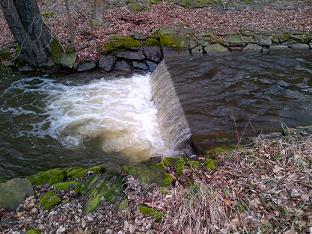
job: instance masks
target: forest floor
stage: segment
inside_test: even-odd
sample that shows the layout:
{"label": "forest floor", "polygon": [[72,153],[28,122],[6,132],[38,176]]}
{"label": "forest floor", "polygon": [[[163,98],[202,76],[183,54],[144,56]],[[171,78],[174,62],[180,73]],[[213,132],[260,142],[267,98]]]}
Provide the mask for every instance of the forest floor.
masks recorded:
{"label": "forest floor", "polygon": [[[104,202],[95,212],[87,215],[82,214],[82,201],[72,192],[63,192],[62,199],[69,202],[54,208],[50,211],[45,211],[40,208],[38,198],[41,193],[46,190],[46,186],[36,188],[35,196],[29,198],[18,208],[17,212],[10,212],[0,211],[0,230],[5,233],[31,228],[43,231],[47,233],[142,233],[240,233],[285,233],[290,234],[312,232],[312,137],[298,134],[273,140],[258,138],[254,147],[247,149],[237,149],[231,152],[224,152],[218,155],[218,168],[213,171],[190,169],[183,170],[182,175],[178,176],[171,172],[174,179],[173,185],[167,188],[153,186],[144,189],[138,180],[131,176],[127,177],[126,181],[127,187],[125,191],[128,203],[118,208]],[[142,215],[142,204],[153,209],[157,213],[146,212],[150,217]]]}
{"label": "forest floor", "polygon": [[[91,21],[92,13],[92,1],[78,0],[70,3],[70,10],[74,24],[75,46],[78,51],[80,59],[85,59],[96,60],[100,54],[96,50],[107,41],[111,35],[127,35],[135,33],[139,33],[147,35],[154,29],[168,26],[179,27],[184,27],[199,33],[204,32],[212,32],[219,33],[244,31],[263,32],[312,32],[312,5],[307,5],[298,9],[277,9],[268,6],[258,9],[248,9],[237,11],[229,11],[212,8],[186,9],[177,5],[165,3],[161,3],[150,7],[149,11],[133,12],[125,7],[114,8],[106,10],[103,16],[105,23],[101,26],[96,28],[92,27]],[[53,35],[66,47],[69,42],[69,35],[68,16],[63,0],[44,0],[39,2],[39,6],[45,22],[50,28]],[[2,15],[0,13],[0,26],[1,30],[0,41],[0,46],[12,42],[13,38],[7,25]]]}

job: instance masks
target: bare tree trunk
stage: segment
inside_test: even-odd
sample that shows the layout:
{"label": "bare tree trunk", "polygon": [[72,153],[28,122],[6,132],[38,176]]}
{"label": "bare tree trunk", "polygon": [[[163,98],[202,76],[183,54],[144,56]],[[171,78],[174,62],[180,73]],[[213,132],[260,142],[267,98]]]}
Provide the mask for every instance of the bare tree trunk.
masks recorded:
{"label": "bare tree trunk", "polygon": [[104,0],[94,0],[94,19],[93,19],[96,25],[101,25],[103,24],[103,20],[104,4]]}
{"label": "bare tree trunk", "polygon": [[70,41],[70,45],[71,49],[74,49],[75,45],[74,36],[74,30],[72,18],[69,6],[69,0],[65,0],[65,5],[68,16],[68,21]]}
{"label": "bare tree trunk", "polygon": [[33,66],[41,66],[47,63],[51,52],[51,47],[52,37],[47,27],[42,20],[41,16],[36,0],[0,0],[0,5],[6,20],[8,24],[13,35],[20,46],[20,52],[19,59]]}

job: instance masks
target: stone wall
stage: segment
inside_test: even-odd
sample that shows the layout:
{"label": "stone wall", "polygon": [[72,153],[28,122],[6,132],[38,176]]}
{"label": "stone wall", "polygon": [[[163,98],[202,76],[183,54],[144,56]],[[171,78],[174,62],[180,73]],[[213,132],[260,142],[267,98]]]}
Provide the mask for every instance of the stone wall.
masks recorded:
{"label": "stone wall", "polygon": [[189,56],[204,55],[218,53],[244,52],[267,53],[279,50],[310,50],[312,53],[312,33],[294,33],[270,34],[256,34],[249,32],[243,32],[239,34],[220,34],[208,33],[197,35],[191,32],[169,28],[159,30],[155,31],[152,35],[148,37],[143,35],[135,34],[131,36],[121,37],[114,37],[108,42],[100,48],[101,56],[98,62],[85,62],[80,64],[76,64],[75,68],[79,71],[86,71],[97,67],[107,72],[114,70],[129,72],[134,70],[153,71],[161,60],[167,57],[176,56]]}
{"label": "stone wall", "polygon": [[214,7],[222,9],[237,9],[235,10],[250,8],[259,8],[270,5],[272,7],[279,9],[295,9],[311,3],[311,0],[120,0],[109,0],[107,3],[107,7],[110,8],[116,6],[127,6],[131,9],[135,11],[140,11],[148,9],[151,5],[156,4],[160,2],[167,2],[176,4],[186,8],[195,8],[210,7]]}

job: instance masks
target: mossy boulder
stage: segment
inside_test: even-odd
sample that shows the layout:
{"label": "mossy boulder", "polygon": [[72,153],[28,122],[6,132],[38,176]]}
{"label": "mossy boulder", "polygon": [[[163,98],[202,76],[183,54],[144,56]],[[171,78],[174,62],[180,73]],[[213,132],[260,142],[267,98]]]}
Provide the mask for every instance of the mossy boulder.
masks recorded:
{"label": "mossy boulder", "polygon": [[144,215],[152,218],[155,219],[156,222],[161,222],[164,216],[164,213],[153,208],[149,207],[145,205],[140,205],[139,208],[140,213]]}
{"label": "mossy boulder", "polygon": [[145,45],[148,46],[160,46],[160,41],[154,38],[147,38],[145,41]]}
{"label": "mossy boulder", "polygon": [[38,185],[49,184],[51,185],[64,181],[66,177],[66,173],[64,169],[58,168],[54,169],[52,169],[47,171],[43,171],[36,174],[28,177],[28,178],[33,185]]}
{"label": "mossy boulder", "polygon": [[173,181],[173,179],[170,174],[166,173],[166,172],[162,164],[158,163],[159,164],[149,165],[142,164],[130,166],[132,165],[127,165],[123,167],[124,172],[128,175],[131,175],[138,178],[145,189],[149,187],[149,185],[153,184],[157,184],[162,187],[166,187],[171,185]]}
{"label": "mossy boulder", "polygon": [[33,190],[30,181],[24,178],[15,178],[0,184],[0,208],[3,208],[11,211],[12,210],[16,209],[19,204],[23,202],[26,197],[33,195]]}
{"label": "mossy boulder", "polygon": [[182,48],[186,48],[188,44],[186,39],[184,35],[181,35],[177,33],[175,34],[161,34],[160,37],[160,43],[162,47],[166,47],[179,49]]}
{"label": "mossy boulder", "polygon": [[64,53],[62,54],[60,59],[59,62],[62,66],[70,68],[74,68],[73,67],[77,58],[77,53],[75,52],[72,52],[68,53]]}
{"label": "mossy boulder", "polygon": [[126,49],[139,49],[140,45],[141,47],[141,43],[140,41],[135,39],[130,36],[126,36],[122,37],[118,36],[114,36],[101,48],[101,52],[104,53],[111,53],[115,51]]}
{"label": "mossy boulder", "polygon": [[53,61],[54,62],[58,64],[60,63],[63,53],[63,49],[61,45],[58,40],[54,39],[53,39],[51,43],[51,57]]}
{"label": "mossy boulder", "polygon": [[81,179],[85,177],[88,173],[89,172],[94,173],[98,173],[103,172],[106,170],[101,166],[95,166],[93,167],[87,168],[77,167],[69,168],[66,170],[66,174],[68,178],[79,179]]}
{"label": "mossy boulder", "polygon": [[54,207],[60,203],[61,203],[61,198],[54,193],[55,192],[50,191],[41,195],[39,199],[41,207],[46,210],[50,210]]}
{"label": "mossy boulder", "polygon": [[53,187],[57,190],[72,190],[76,188],[78,185],[79,187],[80,182],[76,181],[67,181],[65,182],[60,182],[53,185]]}
{"label": "mossy boulder", "polygon": [[87,200],[84,206],[84,213],[88,213],[92,212],[104,201],[111,203],[115,203],[123,198],[123,178],[121,175],[108,173],[109,174],[94,175],[89,178],[81,187],[81,193],[87,197]]}

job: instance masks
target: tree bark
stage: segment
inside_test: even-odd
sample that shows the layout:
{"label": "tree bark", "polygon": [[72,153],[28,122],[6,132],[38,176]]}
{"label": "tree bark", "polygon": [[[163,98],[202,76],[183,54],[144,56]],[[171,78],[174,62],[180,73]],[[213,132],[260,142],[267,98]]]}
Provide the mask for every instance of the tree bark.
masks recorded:
{"label": "tree bark", "polygon": [[94,20],[97,25],[101,25],[103,24],[103,20],[104,4],[104,0],[94,0]]}
{"label": "tree bark", "polygon": [[0,0],[0,5],[3,12],[5,18],[8,24],[13,35],[20,46],[20,50],[19,59],[25,62],[30,65],[34,66],[39,67],[47,63],[51,53],[51,43],[53,39],[47,27],[42,20],[41,16],[36,0]]}

